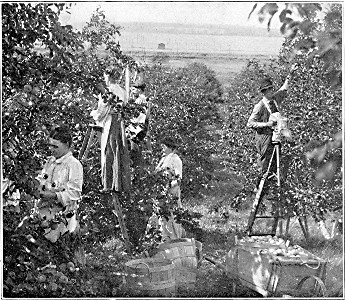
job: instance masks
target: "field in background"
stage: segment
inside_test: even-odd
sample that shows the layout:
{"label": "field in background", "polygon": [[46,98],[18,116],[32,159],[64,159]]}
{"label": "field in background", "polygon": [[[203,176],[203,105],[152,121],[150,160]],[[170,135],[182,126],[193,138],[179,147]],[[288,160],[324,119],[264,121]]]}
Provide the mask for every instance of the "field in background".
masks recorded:
{"label": "field in background", "polygon": [[254,58],[263,63],[268,62],[271,56],[269,55],[238,54],[224,53],[199,53],[183,52],[161,51],[137,51],[131,50],[133,51],[125,51],[125,53],[144,63],[151,64],[155,62],[159,62],[165,65],[175,68],[183,67],[191,63],[195,62],[204,64],[215,72],[217,78],[225,89],[230,86],[231,81],[245,66],[249,60]]}

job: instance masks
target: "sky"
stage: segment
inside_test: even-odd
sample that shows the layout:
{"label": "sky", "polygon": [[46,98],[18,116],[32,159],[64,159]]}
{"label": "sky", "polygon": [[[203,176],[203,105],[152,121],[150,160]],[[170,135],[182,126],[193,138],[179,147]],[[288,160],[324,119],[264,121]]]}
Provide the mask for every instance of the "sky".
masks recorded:
{"label": "sky", "polygon": [[[153,1],[149,2],[139,1],[119,1],[107,2],[95,1],[93,2],[79,2],[73,5],[71,9],[71,15],[65,14],[61,17],[62,23],[68,23],[79,29],[80,23],[89,21],[93,11],[94,12],[98,6],[104,11],[108,21],[121,24],[121,22],[158,22],[171,23],[194,24],[235,25],[265,27],[266,25],[261,23],[253,16],[248,21],[248,16],[255,2],[225,2],[211,1],[205,2],[191,1],[187,2],[183,1],[176,1],[172,2],[164,1]],[[276,26],[273,21],[272,28]]]}

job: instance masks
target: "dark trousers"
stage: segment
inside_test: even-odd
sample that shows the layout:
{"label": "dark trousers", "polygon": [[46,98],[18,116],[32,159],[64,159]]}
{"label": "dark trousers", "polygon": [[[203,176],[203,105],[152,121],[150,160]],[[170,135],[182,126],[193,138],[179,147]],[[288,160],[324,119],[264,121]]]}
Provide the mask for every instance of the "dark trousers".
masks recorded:
{"label": "dark trousers", "polygon": [[[256,187],[258,188],[261,180],[265,173],[267,172],[269,165],[271,159],[274,151],[275,146],[276,145],[272,143],[272,136],[270,135],[258,135],[256,138],[256,147],[259,154],[258,163],[260,170],[260,174],[258,178],[256,183]],[[276,173],[277,171],[277,158],[275,153],[272,160],[270,169],[270,173]],[[281,151],[281,149],[279,145],[279,154]]]}

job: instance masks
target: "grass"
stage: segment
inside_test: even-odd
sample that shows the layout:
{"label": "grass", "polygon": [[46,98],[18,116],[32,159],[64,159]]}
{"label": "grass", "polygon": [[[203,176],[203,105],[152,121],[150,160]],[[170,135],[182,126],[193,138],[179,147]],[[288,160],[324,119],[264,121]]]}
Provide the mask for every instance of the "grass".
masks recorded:
{"label": "grass", "polygon": [[[235,236],[241,238],[244,234],[250,210],[251,200],[238,210],[230,209],[231,198],[241,186],[243,179],[232,177],[224,180],[221,185],[216,186],[206,195],[197,199],[188,199],[185,205],[189,210],[203,214],[200,223],[203,232],[194,237],[203,242],[203,252],[204,256],[210,257],[221,265],[225,264],[226,255],[235,244]],[[329,295],[334,297],[339,296],[339,291],[343,286],[343,240],[341,235],[331,241],[324,240],[316,223],[308,217],[310,240],[306,242],[297,219],[292,219],[290,226],[289,238],[293,244],[297,244],[319,257],[327,261],[327,273],[325,283]],[[181,290],[177,297],[210,298],[226,297],[231,298],[252,298],[261,297],[261,295],[245,287],[239,287],[235,294],[232,289],[232,282],[222,269],[205,260],[204,259],[198,271],[195,289]],[[87,258],[87,271],[89,266],[93,267],[91,274],[107,269],[109,274],[115,277],[112,289],[102,290],[102,294],[96,292],[97,297],[103,296],[112,297],[131,296],[123,293],[119,284],[122,270],[121,265],[130,258],[123,254],[123,244],[117,239],[112,239],[94,249],[90,249]],[[247,57],[225,57],[185,55],[180,54],[176,55],[169,53],[169,64],[174,67],[182,67],[189,63],[198,61],[204,63],[216,72],[218,78],[224,87],[228,86],[233,76],[245,65]],[[227,114],[225,108],[220,105],[219,110],[224,120]],[[215,204],[222,203],[217,212],[214,210]],[[94,276],[86,282],[97,281],[98,276]],[[331,224],[328,219],[325,224],[330,228]],[[150,57],[146,57],[147,61],[156,54],[152,53]],[[227,218],[223,217],[224,212],[228,212]],[[268,57],[262,57],[263,61]]]}
{"label": "grass", "polygon": [[[212,208],[217,198],[206,195],[204,199],[191,199],[186,206],[189,210],[200,213],[204,216],[200,220],[202,235],[197,238],[203,243],[203,255],[212,259],[224,267],[227,253],[235,244],[235,236],[242,237],[247,223],[248,214],[250,209],[236,210],[229,209],[226,205],[218,212],[213,211]],[[83,296],[102,297],[130,297],[131,293],[123,289],[122,274],[124,270],[123,265],[127,260],[134,259],[125,255],[123,244],[120,240],[114,238],[87,251],[87,263],[80,275],[83,279],[85,292]],[[339,296],[339,292],[343,285],[343,250],[342,235],[331,241],[325,241],[322,237],[316,223],[309,219],[310,241],[306,242],[300,228],[297,220],[292,220],[290,230],[292,244],[298,244],[315,255],[327,261],[327,273],[325,284],[330,296]],[[234,294],[232,287],[232,281],[222,269],[203,259],[197,274],[196,288],[188,289],[180,289],[176,297],[211,298],[225,297],[230,298],[257,298],[262,296],[256,292],[240,285]],[[223,213],[226,209],[229,214],[225,219]],[[331,226],[329,219],[325,225]]]}
{"label": "grass", "polygon": [[[224,265],[226,255],[235,242],[235,236],[241,237],[246,227],[250,209],[238,210],[229,209],[225,205],[220,212],[212,212],[211,208],[215,201],[214,197],[209,197],[200,201],[203,204],[192,203],[187,206],[191,210],[203,214],[199,224],[203,230],[203,254]],[[321,234],[317,224],[313,220],[312,218],[308,218],[310,240],[306,242],[298,221],[297,219],[292,219],[290,224],[289,237],[292,244],[297,244],[327,262],[327,271],[325,283],[328,292],[330,296],[337,296],[340,290],[343,286],[343,242],[342,235],[338,235],[334,240],[325,240]],[[219,268],[204,260],[203,266],[199,269],[198,286],[199,288],[198,295],[204,297],[256,297],[260,295],[243,287],[234,295],[231,290],[231,286],[228,278]],[[326,227],[331,228],[331,220],[326,220]],[[226,219],[222,216],[224,211],[228,211],[228,216]]]}
{"label": "grass", "polygon": [[[211,210],[216,200],[214,197],[206,197],[202,199],[193,199],[186,205],[189,210],[203,214],[200,223],[202,234],[199,238],[203,244],[203,255],[210,258],[224,266],[227,253],[235,244],[235,236],[242,237],[247,223],[249,209],[239,210],[228,210],[230,216],[225,219],[222,212],[227,209],[226,205],[221,211],[216,212]],[[121,277],[124,262],[132,258],[125,255],[122,242],[117,239],[111,239],[93,249],[89,249],[87,256],[87,264],[83,273],[85,285],[94,286],[93,293],[84,296],[128,297],[132,295],[124,292]],[[327,262],[327,272],[325,284],[330,296],[336,297],[343,285],[343,250],[342,235],[331,241],[325,241],[322,237],[316,223],[309,219],[310,241],[306,242],[297,221],[292,219],[290,230],[291,242],[299,245]],[[196,288],[188,289],[180,289],[177,297],[210,298],[224,297],[231,298],[256,298],[262,296],[254,291],[240,285],[234,294],[232,287],[232,281],[222,269],[203,259],[197,274]],[[107,287],[102,286],[105,281],[104,274],[113,278],[107,281]],[[325,225],[331,226],[330,220]]]}

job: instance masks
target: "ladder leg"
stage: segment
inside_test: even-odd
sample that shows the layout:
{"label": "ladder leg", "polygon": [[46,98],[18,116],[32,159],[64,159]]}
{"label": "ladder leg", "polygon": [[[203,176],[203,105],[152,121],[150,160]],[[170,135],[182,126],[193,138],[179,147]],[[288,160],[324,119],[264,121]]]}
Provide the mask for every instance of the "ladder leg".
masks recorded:
{"label": "ladder leg", "polygon": [[308,218],[304,215],[302,218],[304,222],[306,234],[306,240],[309,241],[309,229],[307,219]]}
{"label": "ladder leg", "polygon": [[309,239],[307,229],[306,229],[304,224],[303,223],[304,219],[303,221],[303,217],[299,216],[301,217],[298,217],[298,220],[303,233],[306,240],[308,243]]}
{"label": "ladder leg", "polygon": [[285,238],[289,237],[288,236],[289,229],[290,223],[290,217],[288,217],[286,223],[285,234]]}
{"label": "ladder leg", "polygon": [[[280,217],[280,206],[279,208],[280,202],[278,198],[278,206],[274,208],[274,211],[272,212],[274,215],[274,221],[272,227],[272,233],[276,234],[278,226],[279,226],[279,231],[281,235],[283,231],[282,224]],[[278,190],[278,194],[280,197],[280,190],[279,192],[280,182],[280,161],[279,148],[279,144],[277,144],[274,146],[274,150],[273,155],[276,155],[276,165],[277,163],[276,169],[276,173]]]}
{"label": "ladder leg", "polygon": [[260,204],[262,199],[261,195],[264,184],[265,179],[262,179],[259,185],[259,189],[257,193],[251,210],[248,222],[247,228],[246,230],[247,234],[250,234],[252,230],[253,224],[254,226],[255,217],[256,217],[259,205]]}
{"label": "ladder leg", "polygon": [[248,221],[247,230],[246,228],[246,233],[250,235],[252,231],[252,228],[254,224],[258,210],[259,206],[262,201],[263,196],[262,194],[265,184],[267,178],[272,164],[274,155],[274,151],[273,151],[267,170],[263,176],[259,184],[258,190],[255,197]]}
{"label": "ladder leg", "polygon": [[94,129],[91,129],[91,132],[89,138],[87,142],[87,146],[84,152],[82,158],[81,156],[81,160],[85,160],[87,157],[92,144],[93,144],[94,140],[96,136],[96,133]]}
{"label": "ladder leg", "polygon": [[127,229],[125,224],[121,206],[118,198],[118,194],[115,192],[113,192],[112,195],[113,202],[114,204],[115,210],[120,227],[120,228],[125,245],[128,252],[129,254],[131,249],[130,246],[129,238]]}
{"label": "ladder leg", "polygon": [[280,211],[279,207],[277,208],[275,208],[273,212],[272,211],[274,220],[272,226],[272,234],[275,235],[276,235],[278,227],[279,225],[279,230],[281,234],[282,230],[282,225],[280,217]]}
{"label": "ladder leg", "polygon": [[275,146],[275,151],[273,152],[276,152],[276,156],[277,170],[277,184],[279,188],[281,184],[280,179],[280,159],[279,148],[279,144],[278,144],[276,145]]}
{"label": "ladder leg", "polygon": [[83,156],[89,140],[91,131],[92,130],[89,126],[88,128],[85,135],[78,157],[79,160],[81,160]]}

